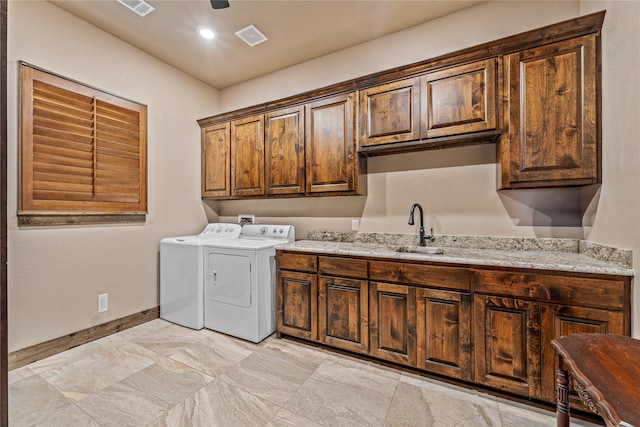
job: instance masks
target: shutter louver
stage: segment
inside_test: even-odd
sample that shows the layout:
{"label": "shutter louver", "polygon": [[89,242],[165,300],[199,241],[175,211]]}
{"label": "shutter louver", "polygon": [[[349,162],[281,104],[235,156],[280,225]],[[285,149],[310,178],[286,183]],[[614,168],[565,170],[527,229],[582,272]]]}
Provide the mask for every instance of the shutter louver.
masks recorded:
{"label": "shutter louver", "polygon": [[33,97],[33,200],[93,200],[93,99],[34,80]]}
{"label": "shutter louver", "polygon": [[138,139],[140,131],[138,114],[108,103],[97,101],[96,118],[97,136],[96,147],[97,151],[96,164],[96,187],[95,191],[97,200],[104,200],[126,202],[138,202],[140,197],[140,187],[139,183],[140,169],[140,148]]}
{"label": "shutter louver", "polygon": [[64,212],[70,214],[87,213],[114,214],[127,212],[138,213],[146,211],[146,106],[135,103],[27,66],[22,65],[22,116],[21,211],[41,211]]}

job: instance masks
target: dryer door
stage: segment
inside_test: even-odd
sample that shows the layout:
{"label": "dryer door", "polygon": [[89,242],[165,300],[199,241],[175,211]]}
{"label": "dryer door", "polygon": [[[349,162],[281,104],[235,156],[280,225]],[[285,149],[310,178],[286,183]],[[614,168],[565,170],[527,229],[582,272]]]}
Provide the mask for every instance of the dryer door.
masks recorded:
{"label": "dryer door", "polygon": [[206,268],[207,299],[211,301],[243,307],[247,308],[251,306],[251,257],[244,255],[237,255],[217,253],[207,253]]}

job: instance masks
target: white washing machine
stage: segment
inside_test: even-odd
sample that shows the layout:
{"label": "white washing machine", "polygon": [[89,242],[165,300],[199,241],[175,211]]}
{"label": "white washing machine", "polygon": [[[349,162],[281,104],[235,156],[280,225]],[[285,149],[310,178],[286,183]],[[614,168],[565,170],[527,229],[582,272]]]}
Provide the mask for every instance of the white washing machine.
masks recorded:
{"label": "white washing machine", "polygon": [[237,224],[208,224],[204,230],[198,235],[163,238],[160,243],[160,317],[171,322],[194,329],[202,329],[204,325],[204,270],[203,245],[208,242],[220,241],[240,238],[241,226]]}
{"label": "white washing machine", "polygon": [[259,342],[275,331],[275,290],[276,282],[275,245],[295,241],[295,231],[292,225],[244,225],[239,239],[209,242],[203,245],[205,269],[205,327],[214,330],[253,342]]}

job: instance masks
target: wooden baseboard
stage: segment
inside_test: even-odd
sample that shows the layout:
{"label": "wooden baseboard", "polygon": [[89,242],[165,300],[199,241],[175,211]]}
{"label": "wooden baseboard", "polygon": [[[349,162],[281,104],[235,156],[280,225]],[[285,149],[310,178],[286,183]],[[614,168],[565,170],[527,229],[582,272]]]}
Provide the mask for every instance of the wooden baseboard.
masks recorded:
{"label": "wooden baseboard", "polygon": [[13,352],[8,354],[8,369],[12,370],[78,346],[150,321],[159,317],[159,307],[155,307],[128,316],[95,326],[61,337]]}

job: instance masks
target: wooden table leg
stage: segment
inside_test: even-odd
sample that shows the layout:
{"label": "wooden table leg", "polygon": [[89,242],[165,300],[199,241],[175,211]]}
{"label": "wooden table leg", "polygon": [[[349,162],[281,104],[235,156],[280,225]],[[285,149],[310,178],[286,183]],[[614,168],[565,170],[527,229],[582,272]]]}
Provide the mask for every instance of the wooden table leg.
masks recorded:
{"label": "wooden table leg", "polygon": [[569,383],[568,372],[564,369],[562,356],[558,355],[557,358],[558,364],[558,368],[556,382],[557,404],[556,414],[557,420],[557,427],[570,427],[569,387]]}

